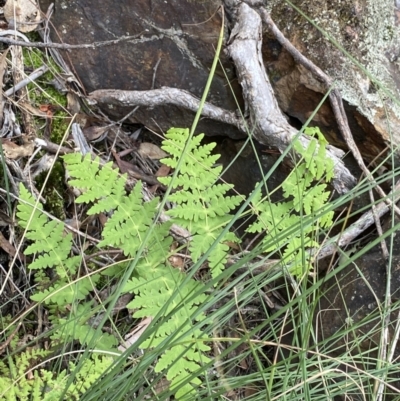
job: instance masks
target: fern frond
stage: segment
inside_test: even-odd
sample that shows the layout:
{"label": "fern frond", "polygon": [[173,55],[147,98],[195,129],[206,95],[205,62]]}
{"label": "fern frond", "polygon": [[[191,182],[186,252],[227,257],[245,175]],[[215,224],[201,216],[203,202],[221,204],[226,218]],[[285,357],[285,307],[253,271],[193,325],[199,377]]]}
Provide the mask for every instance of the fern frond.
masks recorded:
{"label": "fern frond", "polygon": [[[136,310],[133,316],[137,318],[163,316],[171,315],[167,320],[158,326],[155,333],[141,344],[142,348],[156,347],[172,335],[176,336],[181,344],[174,345],[163,353],[156,365],[155,370],[159,372],[167,370],[167,377],[171,382],[171,389],[179,387],[183,381],[191,380],[178,391],[175,396],[179,399],[186,399],[183,394],[193,394],[194,389],[200,382],[191,374],[200,368],[200,363],[207,363],[211,360],[204,354],[210,349],[202,340],[208,337],[199,329],[194,329],[193,324],[204,319],[204,315],[200,314],[193,318],[197,308],[206,301],[206,296],[202,290],[202,284],[193,280],[187,280],[185,274],[168,266],[159,266],[154,268],[143,277],[131,278],[122,291],[136,294],[135,298],[126,306]],[[200,294],[193,298],[194,293]]]}
{"label": "fern frond", "polygon": [[193,293],[199,291],[202,284],[193,280],[186,282],[184,286],[180,285],[186,280],[186,275],[171,267],[160,265],[148,271],[146,275],[135,277],[128,281],[122,292],[128,292],[136,294],[136,298],[128,304],[128,308],[137,309],[134,316],[138,318],[150,316],[154,318],[167,303],[168,306],[163,314],[167,314],[184,303],[186,308],[190,308],[194,304],[200,304],[205,301],[206,297],[203,293],[190,303],[187,302],[187,297]]}
{"label": "fern frond", "polygon": [[[216,240],[225,226],[233,218],[228,214],[241,203],[242,199],[238,196],[227,196],[228,191],[233,187],[227,184],[217,184],[222,170],[221,166],[213,167],[220,155],[211,155],[212,150],[216,144],[200,145],[203,134],[194,137],[188,145],[186,154],[181,153],[189,137],[189,130],[175,128],[168,131],[162,147],[166,152],[171,152],[171,157],[162,160],[163,163],[176,169],[180,160],[180,169],[174,181],[169,177],[158,178],[164,185],[170,185],[175,189],[182,189],[182,191],[177,191],[169,196],[168,200],[174,203],[174,207],[167,213],[174,218],[176,223],[188,229],[192,235],[192,242],[190,248],[194,262],[198,260],[210,247],[216,246],[208,258],[213,277],[217,276],[222,270],[230,247],[223,244],[225,237],[216,244]],[[231,234],[230,238],[234,238]]]}
{"label": "fern frond", "polygon": [[39,302],[43,302],[47,304],[53,303],[59,305],[60,307],[84,299],[93,289],[93,285],[99,280],[100,276],[96,275],[89,278],[84,276],[75,282],[70,282],[66,280],[57,280],[56,284],[42,291],[37,292],[31,296],[32,300]]}
{"label": "fern frond", "polygon": [[111,246],[122,249],[126,256],[134,256],[141,245],[144,241],[144,237],[152,224],[157,211],[158,199],[155,198],[149,202],[143,202],[142,195],[142,183],[139,181],[135,186],[132,192],[121,200],[111,219],[108,220],[103,231],[103,239],[98,246]]}
{"label": "fern frond", "polygon": [[43,269],[51,267],[55,268],[58,275],[63,278],[67,277],[73,272],[75,272],[79,263],[79,258],[69,258],[72,244],[72,234],[63,235],[64,229],[64,224],[56,221],[49,221],[46,215],[42,212],[43,207],[39,202],[36,209],[34,206],[36,201],[21,183],[20,188],[20,197],[21,201],[18,205],[17,210],[17,215],[19,223],[22,227],[26,228],[26,237],[34,241],[31,245],[27,247],[24,253],[27,255],[36,254],[36,258],[29,266],[30,269]]}
{"label": "fern frond", "polygon": [[[85,361],[77,373],[76,372],[74,383],[68,389],[68,394],[72,393],[73,394],[82,394],[91,387],[114,362],[113,358],[102,355],[92,354],[90,358],[86,359]],[[70,371],[77,368],[72,364],[70,364]]]}
{"label": "fern frond", "polygon": [[89,210],[88,214],[94,214],[111,210],[117,208],[120,200],[125,196],[125,189],[126,175],[119,175],[118,171],[112,168],[112,163],[107,163],[100,167],[100,160],[97,156],[93,161],[88,153],[82,160],[82,155],[78,153],[64,155],[64,160],[68,166],[68,171],[72,179],[69,181],[71,185],[82,190],[84,192],[74,201],[78,203],[87,203],[97,201]]}
{"label": "fern frond", "polygon": [[283,248],[283,261],[291,267],[291,273],[300,276],[311,268],[311,262],[309,254],[305,249],[320,246],[313,238],[316,234],[319,228],[329,228],[333,223],[333,211],[327,211],[325,207],[330,195],[326,183],[314,183],[324,178],[326,182],[332,178],[333,170],[333,165],[326,155],[327,142],[318,128],[305,130],[307,134],[318,137],[310,140],[308,147],[305,150],[299,141],[294,141],[294,148],[302,157],[301,161],[292,171],[282,184],[283,195],[287,202],[271,203],[267,201],[261,202],[261,191],[253,192],[252,212],[258,219],[247,228],[247,232],[254,233],[266,232],[262,242],[264,252],[278,251]]}
{"label": "fern frond", "polygon": [[[167,378],[171,383],[170,387],[173,392],[175,389],[175,397],[180,400],[192,400],[196,395],[196,388],[202,384],[202,381],[194,375],[199,371],[201,371],[201,366],[210,363],[211,359],[207,357],[202,353],[209,349],[203,345],[204,350],[193,347],[191,349],[189,344],[183,344],[181,345],[177,345],[166,351],[160,359],[155,368],[155,372],[161,372],[167,369]],[[197,362],[199,359],[199,354],[201,350],[201,363]],[[196,346],[203,343],[197,341]],[[196,333],[194,334],[200,336],[201,333]],[[188,377],[191,380],[188,382]]]}
{"label": "fern frond", "polygon": [[[70,175],[76,179],[69,181],[84,193],[77,198],[77,202],[86,203],[95,202],[94,206],[89,209],[88,214],[94,214],[100,212],[113,212],[112,217],[108,219],[102,233],[103,239],[99,244],[100,248],[108,246],[122,249],[126,256],[134,256],[143,243],[146,235],[153,223],[156,215],[159,199],[155,198],[149,202],[144,202],[142,195],[142,184],[140,180],[127,197],[124,187],[127,177],[118,175],[117,171],[108,164],[101,166],[98,159],[92,160],[88,155],[83,159],[78,155],[66,155],[64,158]],[[159,237],[160,231],[154,230],[149,240],[149,245],[156,242],[163,243],[165,237]],[[164,233],[166,238],[170,224],[167,224]],[[164,242],[164,256],[168,253]],[[85,174],[81,174],[82,169],[86,170]]]}
{"label": "fern frond", "polygon": [[[204,134],[200,134],[192,138],[191,142],[188,144],[186,157],[181,165],[181,174],[194,177],[198,177],[198,164],[201,164],[202,170],[210,170],[219,157],[219,155],[211,155],[211,151],[215,148],[216,144],[212,143],[200,146],[200,144],[204,137]],[[166,134],[162,146],[163,150],[170,154],[171,157],[162,160],[163,163],[172,168],[176,168],[180,159],[189,136],[189,129],[175,128],[171,128]],[[166,182],[170,181],[167,176]],[[214,179],[219,175],[215,175]]]}
{"label": "fern frond", "polygon": [[73,318],[67,319],[63,318],[59,320],[59,328],[52,334],[51,339],[61,344],[73,340],[77,340],[82,346],[89,345],[96,349],[108,351],[115,351],[118,344],[116,337],[107,333],[103,332],[99,335],[96,330],[86,323],[83,323]]}
{"label": "fern frond", "polygon": [[[43,360],[51,351],[33,349],[9,358],[10,365],[18,367],[12,376],[10,371],[0,366],[0,399],[7,401],[58,401],[62,399],[66,401],[76,401],[89,387],[93,383],[98,379],[113,362],[112,358],[97,355],[93,355],[84,361],[79,371],[75,374],[73,383],[68,388],[63,398],[63,396],[69,375],[66,369],[56,373],[45,369],[33,370],[33,378],[28,378],[26,373],[34,366]],[[76,367],[73,363],[69,363],[69,372],[75,371]]]}
{"label": "fern frond", "polygon": [[[305,133],[313,137],[310,151],[300,151],[305,158],[306,164],[307,166],[312,165],[312,172],[316,180],[320,180],[324,176],[325,181],[329,182],[332,180],[334,173],[334,164],[332,158],[327,157],[327,151],[326,149],[329,144],[322,133],[318,127],[308,127],[305,129]],[[317,144],[318,149],[316,152],[314,144]]]}

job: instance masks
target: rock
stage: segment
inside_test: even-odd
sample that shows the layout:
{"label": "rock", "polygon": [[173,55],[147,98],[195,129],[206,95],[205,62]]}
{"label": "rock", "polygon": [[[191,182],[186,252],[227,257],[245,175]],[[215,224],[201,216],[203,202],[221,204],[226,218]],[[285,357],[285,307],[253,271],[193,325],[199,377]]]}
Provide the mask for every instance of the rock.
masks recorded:
{"label": "rock", "polygon": [[[55,0],[52,40],[75,44],[116,39],[125,35],[140,35],[136,42],[123,42],[110,46],[89,50],[75,50],[64,54],[88,92],[98,89],[146,90],[168,86],[185,89],[200,97],[206,82],[221,24],[221,16],[218,10],[221,0],[171,0],[167,3],[139,0],[102,1],[100,8],[95,0]],[[391,0],[362,6],[359,0],[346,0],[333,2],[293,0],[294,7],[277,0],[271,0],[267,5],[275,22],[291,42],[308,58],[335,80],[345,100],[345,106],[354,138],[363,156],[370,161],[387,148],[388,144],[400,145],[400,109],[395,100],[400,95],[399,60],[399,12]],[[302,124],[312,115],[326,91],[310,72],[294,62],[273,37],[266,31],[263,37],[264,61],[280,107],[292,120]],[[140,108],[131,119],[155,129],[167,129],[172,126],[190,126],[193,119],[193,113],[172,106],[150,109]],[[310,124],[319,126],[332,145],[347,149],[339,131],[329,103],[325,101]],[[222,71],[218,71],[214,78],[209,99],[212,103],[232,111],[237,107]],[[203,119],[198,129],[210,135],[224,135],[235,139],[243,136],[236,128]],[[238,100],[242,102],[232,63],[222,53],[221,58]],[[226,40],[229,28],[233,28],[235,0],[225,0],[227,13]],[[120,119],[132,109],[106,109],[107,113]],[[315,21],[325,32],[315,29],[295,7]],[[42,9],[46,10],[51,0],[40,0]],[[345,51],[359,61],[358,66],[345,55]],[[379,85],[373,77],[383,84],[384,89],[378,89]],[[365,67],[372,75],[366,74],[360,66]],[[340,48],[330,42],[330,37]]]}
{"label": "rock", "polygon": [[[100,7],[97,0],[54,0],[55,11],[51,21],[53,27],[51,35],[53,41],[74,44],[89,43],[117,39],[126,35],[139,37],[133,42],[125,41],[114,45],[90,49],[75,50],[63,53],[64,59],[69,63],[88,93],[97,89],[146,90],[168,86],[188,90],[197,97],[201,97],[206,83],[214,56],[222,22],[219,6],[220,0],[201,1],[193,0],[170,0],[166,2],[142,0],[103,0]],[[151,109],[140,108],[130,121],[142,123],[155,130],[166,130],[172,126],[190,127],[194,116],[192,112],[168,106]],[[208,100],[214,104],[232,111],[237,109],[236,103],[223,73],[220,68],[214,78]],[[243,136],[236,128],[212,121],[202,120],[197,130],[212,135],[227,135],[234,138]],[[117,109],[107,108],[106,113],[118,119],[125,116],[133,108]],[[221,55],[221,59],[229,78],[233,79],[233,66],[227,58]],[[46,10],[52,1],[48,0],[40,0],[41,10]],[[232,83],[240,102],[240,90],[235,82]]]}
{"label": "rock", "polygon": [[[326,282],[322,289],[322,296],[320,301],[319,312],[315,314],[321,336],[318,340],[329,339],[329,348],[335,349],[335,353],[339,353],[354,340],[358,348],[353,350],[352,354],[357,354],[361,351],[371,350],[376,351],[381,334],[387,279],[386,264],[388,263],[383,256],[379,243],[347,266]],[[392,247],[388,238],[386,241],[388,248],[392,249],[391,272],[391,295],[393,303],[400,299],[400,233],[395,232]],[[389,330],[389,341],[393,338],[394,328],[398,317],[396,313],[391,316],[391,322]],[[386,232],[392,227],[391,216],[384,217],[383,231]],[[400,222],[397,217],[394,224]],[[345,258],[340,261],[344,265]],[[399,348],[396,355],[400,355]]]}
{"label": "rock", "polygon": [[[326,73],[335,81],[345,101],[345,107],[354,138],[364,158],[370,161],[387,148],[390,144],[396,147],[400,144],[400,107],[397,100],[400,94],[399,56],[400,50],[398,45],[400,37],[399,20],[400,11],[394,5],[392,0],[386,0],[378,2],[366,2],[355,0],[347,0],[328,2],[321,0],[311,1],[293,0],[294,8],[285,2],[274,0],[267,4],[273,20],[292,44]],[[325,90],[310,72],[301,67],[284,51],[279,43],[267,32],[264,36],[264,60],[280,106],[284,112],[304,123],[312,114],[322,99]],[[331,144],[345,149],[346,145],[340,134],[328,101],[326,100],[310,124],[319,126]],[[305,14],[324,31],[316,29],[295,7]]]}

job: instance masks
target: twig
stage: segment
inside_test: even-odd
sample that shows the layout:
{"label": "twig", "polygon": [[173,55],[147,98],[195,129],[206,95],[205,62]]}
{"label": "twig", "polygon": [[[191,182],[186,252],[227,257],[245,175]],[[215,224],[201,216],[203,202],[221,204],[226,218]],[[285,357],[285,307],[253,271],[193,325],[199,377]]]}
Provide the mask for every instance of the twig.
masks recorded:
{"label": "twig", "polygon": [[63,155],[71,153],[74,153],[74,150],[68,148],[51,142],[45,139],[41,138],[35,138],[34,141],[36,146],[37,146],[49,152],[54,154],[59,153],[57,154]]}
{"label": "twig", "polygon": [[[237,22],[231,34],[228,52],[234,61],[239,81],[243,89],[244,97],[248,106],[253,127],[253,134],[259,142],[277,147],[281,152],[285,152],[292,143],[298,133],[286,120],[279,108],[263,63],[261,50],[262,40],[262,27],[260,15],[246,4],[242,2],[238,9],[238,17]],[[333,183],[336,190],[340,193],[344,193],[355,184],[355,180],[340,158],[344,153],[333,147],[329,147],[328,156],[333,160],[335,177]],[[305,135],[298,137],[303,147],[307,148],[310,140]]]}
{"label": "twig", "polygon": [[101,47],[114,45],[121,42],[130,41],[135,44],[138,43],[142,43],[143,41],[142,37],[144,32],[138,33],[140,34],[129,36],[121,36],[120,38],[106,41],[96,42],[91,43],[87,44],[79,44],[53,43],[33,42],[29,42],[21,41],[5,37],[0,36],[0,42],[10,45],[14,45],[24,47],[47,48],[53,48],[65,50],[82,49],[93,49]]}
{"label": "twig", "polygon": [[[372,210],[365,213],[353,224],[341,233],[331,239],[328,244],[324,246],[318,251],[317,258],[319,260],[335,253],[338,247],[343,247],[347,245],[375,222]],[[390,210],[385,198],[375,208],[376,215],[379,219]],[[388,198],[393,199],[395,204],[400,198],[400,179],[396,184],[395,188],[389,193]]]}
{"label": "twig", "polygon": [[4,93],[5,96],[10,96],[14,94],[21,89],[41,76],[49,70],[50,69],[46,66],[41,66],[24,79],[19,82],[14,86],[6,91]]}
{"label": "twig", "polygon": [[0,32],[0,37],[5,36],[17,36],[24,40],[24,42],[28,43],[30,42],[28,38],[23,34],[20,32],[16,30],[3,30],[1,31]]}
{"label": "twig", "polygon": [[10,343],[14,336],[16,335],[20,328],[22,324],[22,322],[19,322],[16,327],[6,340],[1,344],[0,345],[0,354],[2,354]]}
{"label": "twig", "polygon": [[153,73],[152,84],[151,89],[154,89],[155,87],[155,81],[158,67],[161,61],[161,58],[159,58],[157,62],[153,68]]}
{"label": "twig", "polygon": [[[98,90],[91,93],[87,99],[101,103],[124,106],[142,106],[150,108],[157,106],[169,104],[184,108],[196,112],[200,104],[200,100],[193,95],[189,91],[174,88],[164,87],[159,89],[144,91],[103,90]],[[209,103],[205,103],[202,111],[202,115],[209,118],[235,126],[245,133],[245,126],[241,120],[234,113],[213,105]]]}

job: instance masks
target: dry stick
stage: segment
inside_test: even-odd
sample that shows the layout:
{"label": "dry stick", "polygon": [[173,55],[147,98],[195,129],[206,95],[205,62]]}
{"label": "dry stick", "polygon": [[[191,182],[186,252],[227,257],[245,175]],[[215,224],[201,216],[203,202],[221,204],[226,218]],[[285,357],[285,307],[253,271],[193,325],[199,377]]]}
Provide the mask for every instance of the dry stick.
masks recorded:
{"label": "dry stick", "polygon": [[[0,83],[4,83],[3,82],[4,75],[7,70],[7,64],[6,59],[9,52],[9,48],[7,48],[0,57]],[[5,104],[4,93],[2,94],[0,98],[0,126],[3,127],[4,113],[4,108]],[[2,88],[1,90],[0,88],[1,92],[3,92]]]}
{"label": "dry stick", "polygon": [[0,344],[0,354],[2,354],[10,343],[14,336],[16,335],[20,328],[22,324],[22,322],[19,322],[16,327],[13,331],[4,342]]}
{"label": "dry stick", "polygon": [[[297,136],[298,132],[294,127],[290,126],[279,108],[263,63],[261,50],[262,40],[262,25],[260,15],[246,4],[242,2],[238,9],[238,20],[232,31],[228,51],[235,65],[239,81],[243,89],[243,95],[250,112],[252,133],[257,140],[263,144],[274,146],[284,153]],[[334,162],[334,176],[333,184],[338,193],[344,193],[355,184],[355,180],[341,159],[345,152],[330,146],[327,151],[328,155]],[[310,139],[303,135],[298,139],[304,148],[308,147]]]}
{"label": "dry stick", "polygon": [[[184,108],[196,112],[200,104],[200,100],[187,91],[180,89],[165,87],[160,88],[162,89],[158,89],[143,91],[104,90],[97,90],[89,94],[88,100],[96,101],[100,103],[123,106],[141,106],[151,108],[157,106],[169,104]],[[202,111],[202,115],[208,118],[235,126],[243,132],[245,132],[245,124],[234,113],[213,105],[209,103],[205,103]]]}
{"label": "dry stick", "polygon": [[[319,260],[331,255],[337,251],[337,249],[347,245],[374,223],[374,216],[372,210],[365,213],[353,224],[341,233],[332,238],[327,245],[324,246],[318,251],[317,258]],[[390,210],[384,199],[375,208],[376,215],[379,219]],[[394,189],[389,193],[388,197],[393,198],[395,204],[400,198],[400,179],[396,184]]]}
{"label": "dry stick", "polygon": [[55,154],[63,155],[76,152],[74,150],[60,145],[52,142],[46,139],[40,138],[35,138],[34,140],[36,147],[40,147],[50,153]]}
{"label": "dry stick", "polygon": [[[53,43],[33,42],[29,42],[21,41],[13,39],[6,37],[0,37],[0,42],[10,45],[14,45],[24,47],[47,48],[54,48],[63,50],[84,49],[93,49],[106,46],[111,46],[117,44],[121,42],[131,41],[133,43],[141,43],[145,40],[147,40],[143,38],[143,32],[139,33],[140,34],[129,36],[122,36],[117,39],[110,40],[106,41],[95,42],[87,44],[79,44]],[[148,40],[151,40],[150,37]]]}
{"label": "dry stick", "polygon": [[5,96],[10,96],[14,94],[16,92],[20,90],[41,76],[49,70],[50,69],[46,66],[42,66],[35,70],[28,76],[24,79],[20,81],[14,86],[6,91],[4,93]]}

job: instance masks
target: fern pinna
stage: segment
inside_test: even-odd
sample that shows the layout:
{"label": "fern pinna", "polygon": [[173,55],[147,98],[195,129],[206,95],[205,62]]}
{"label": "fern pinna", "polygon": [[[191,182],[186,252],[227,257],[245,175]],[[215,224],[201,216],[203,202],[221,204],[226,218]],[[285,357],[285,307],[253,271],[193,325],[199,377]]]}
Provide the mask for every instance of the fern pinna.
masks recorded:
{"label": "fern pinna", "polygon": [[189,136],[189,130],[175,128],[168,131],[161,147],[171,156],[161,161],[171,168],[179,168],[179,173],[174,177],[161,177],[159,181],[175,190],[168,198],[175,206],[167,213],[173,218],[175,223],[188,229],[192,235],[189,248],[194,262],[200,259],[202,255],[211,249],[208,256],[209,264],[213,277],[217,277],[224,267],[229,249],[226,241],[238,242],[237,237],[231,232],[226,233],[222,239],[216,243],[216,239],[219,237],[227,223],[231,221],[233,216],[228,214],[244,200],[239,196],[228,196],[227,194],[234,186],[218,182],[223,166],[214,166],[220,155],[212,155],[211,152],[216,145],[215,143],[200,146],[204,133],[194,137],[186,147],[186,152],[182,153]]}

